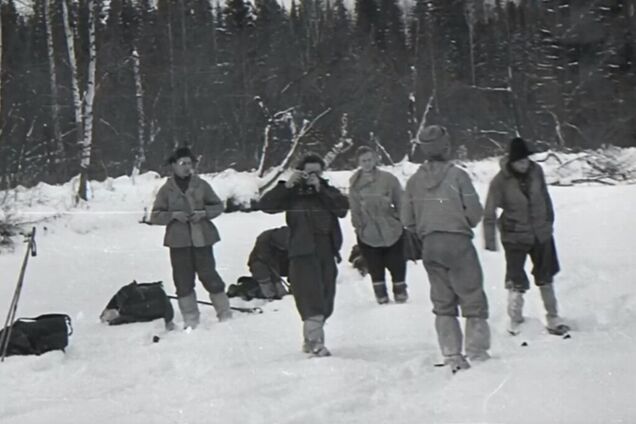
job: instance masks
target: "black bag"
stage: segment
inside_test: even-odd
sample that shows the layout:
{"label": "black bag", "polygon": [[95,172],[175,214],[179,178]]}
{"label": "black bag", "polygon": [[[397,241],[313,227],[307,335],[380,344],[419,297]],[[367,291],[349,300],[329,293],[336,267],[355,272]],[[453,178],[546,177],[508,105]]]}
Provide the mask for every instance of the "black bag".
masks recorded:
{"label": "black bag", "polygon": [[419,237],[416,233],[405,229],[403,233],[404,245],[404,251],[405,259],[415,261],[420,260],[422,255],[422,242]]}
{"label": "black bag", "polygon": [[257,280],[250,276],[243,276],[239,277],[236,284],[232,284],[228,287],[227,291],[227,295],[229,298],[238,297],[246,301],[249,301],[255,298],[264,299],[265,297],[262,292],[260,288],[259,284]]}
{"label": "black bag", "polygon": [[[40,355],[46,352],[54,350],[64,350],[68,344],[68,336],[72,334],[71,318],[67,315],[63,314],[47,314],[32,318],[20,318],[13,323],[6,354],[7,356],[16,355]],[[3,334],[8,331],[9,327],[0,331],[0,340],[3,340]]]}
{"label": "black bag", "polygon": [[106,306],[100,317],[103,322],[108,322],[109,325],[117,325],[136,322],[145,322],[163,318],[167,324],[173,321],[174,315],[174,311],[168,297],[163,289],[161,281],[150,283],[138,283],[135,281],[121,288],[112,298]]}

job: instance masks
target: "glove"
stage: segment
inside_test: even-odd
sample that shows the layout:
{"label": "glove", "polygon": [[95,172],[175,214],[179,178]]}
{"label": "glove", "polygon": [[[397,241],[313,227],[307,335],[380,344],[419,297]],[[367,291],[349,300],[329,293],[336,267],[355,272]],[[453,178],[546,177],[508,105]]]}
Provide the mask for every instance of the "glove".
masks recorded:
{"label": "glove", "polygon": [[183,223],[187,223],[188,221],[188,217],[187,213],[182,211],[177,211],[179,212],[173,212],[172,217],[172,219],[176,220]]}
{"label": "glove", "polygon": [[206,212],[203,210],[197,210],[190,215],[189,219],[193,222],[197,222],[206,218]]}

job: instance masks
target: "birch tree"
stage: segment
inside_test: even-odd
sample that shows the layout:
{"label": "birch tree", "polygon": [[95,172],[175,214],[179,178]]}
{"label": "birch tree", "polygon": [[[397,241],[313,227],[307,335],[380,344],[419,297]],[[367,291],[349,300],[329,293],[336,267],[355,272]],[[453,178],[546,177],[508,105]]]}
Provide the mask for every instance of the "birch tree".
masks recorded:
{"label": "birch tree", "polygon": [[89,200],[88,170],[91,161],[93,126],[93,107],[95,95],[97,47],[96,42],[96,4],[94,0],[87,0],[88,16],[88,46],[89,52],[85,91],[82,98],[80,91],[80,85],[75,42],[75,38],[73,34],[71,17],[66,0],[62,4],[64,23],[64,30],[67,43],[68,58],[71,69],[72,89],[77,140],[80,148],[80,178],[77,199]]}
{"label": "birch tree", "polygon": [[138,118],[138,146],[132,175],[134,176],[139,174],[142,166],[146,159],[145,148],[145,128],[146,122],[144,106],[144,94],[141,73],[141,69],[140,58],[136,48],[133,48],[132,59],[133,71],[135,83],[135,93]]}

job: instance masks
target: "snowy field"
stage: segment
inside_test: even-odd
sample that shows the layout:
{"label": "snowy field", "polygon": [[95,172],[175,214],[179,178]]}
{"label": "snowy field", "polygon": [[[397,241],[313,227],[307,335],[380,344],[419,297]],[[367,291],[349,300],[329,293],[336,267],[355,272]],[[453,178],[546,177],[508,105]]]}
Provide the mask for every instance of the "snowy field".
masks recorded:
{"label": "snowy field", "polygon": [[[634,260],[636,185],[550,187],[557,215],[556,239],[563,271],[557,277],[556,286],[562,314],[574,326],[570,340],[546,334],[542,325],[543,314],[538,289],[528,292],[525,312],[527,322],[523,334],[513,338],[505,332],[504,254],[483,251],[480,227],[475,240],[481,258],[491,310],[492,360],[451,376],[449,369],[432,366],[440,360],[434,329],[426,275],[421,263],[409,263],[407,280],[411,297],[407,304],[375,305],[369,279],[361,278],[346,262],[340,263],[335,313],[326,326],[327,344],[334,357],[309,358],[301,352],[301,324],[291,297],[270,303],[251,302],[264,308],[263,315],[236,314],[233,321],[218,324],[211,309],[202,305],[202,326],[190,334],[181,331],[163,335],[163,321],[110,327],[100,324],[98,316],[114,292],[134,279],[145,282],[163,280],[169,293],[173,292],[168,252],[162,245],[163,229],[137,223],[162,181],[153,174],[145,174],[132,181],[128,176],[93,185],[94,198],[87,206],[71,207],[72,184],[54,187],[43,185],[11,194],[24,220],[56,216],[38,225],[38,256],[30,260],[17,316],[34,316],[46,313],[68,313],[75,327],[67,352],[51,352],[39,357],[9,357],[0,367],[0,424],[58,423],[235,423],[248,424],[307,423],[636,423],[636,266]],[[284,216],[236,212],[215,219],[223,240],[214,247],[220,272],[228,284],[248,273],[245,261],[258,232],[284,223]],[[25,249],[19,242],[14,252],[0,255],[0,317],[5,318]],[[253,178],[228,171],[209,180],[224,199],[230,195],[248,198],[256,185]],[[496,171],[496,161],[492,160],[470,166],[484,202],[488,182]],[[355,239],[348,216],[340,221],[346,238],[342,254],[346,258]],[[329,174],[336,185],[345,186],[349,172]],[[404,180],[413,169],[406,166],[396,170]],[[199,298],[205,299],[203,288],[198,288]],[[157,333],[162,340],[151,343]]]}

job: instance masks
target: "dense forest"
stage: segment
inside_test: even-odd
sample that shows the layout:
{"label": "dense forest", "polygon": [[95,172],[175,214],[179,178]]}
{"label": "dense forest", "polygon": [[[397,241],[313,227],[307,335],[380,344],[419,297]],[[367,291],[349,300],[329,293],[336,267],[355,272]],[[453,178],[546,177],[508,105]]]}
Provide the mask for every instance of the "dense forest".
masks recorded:
{"label": "dense forest", "polygon": [[188,144],[200,155],[199,172],[211,172],[230,168],[263,171],[309,149],[324,154],[338,144],[334,168],[351,166],[353,146],[374,145],[387,164],[411,154],[412,140],[420,122],[445,124],[451,131],[457,156],[474,158],[501,153],[512,136],[519,135],[547,149],[586,149],[607,145],[636,146],[636,0],[521,0],[516,2],[473,0],[417,0],[405,9],[399,0],[355,0],[351,8],[341,0],[293,0],[288,8],[273,0],[227,0],[223,2],[200,0],[36,0],[28,13],[17,9],[16,0],[1,0],[0,81],[0,188],[46,182],[57,183],[79,174],[92,179],[162,169],[170,152],[177,145]]}

